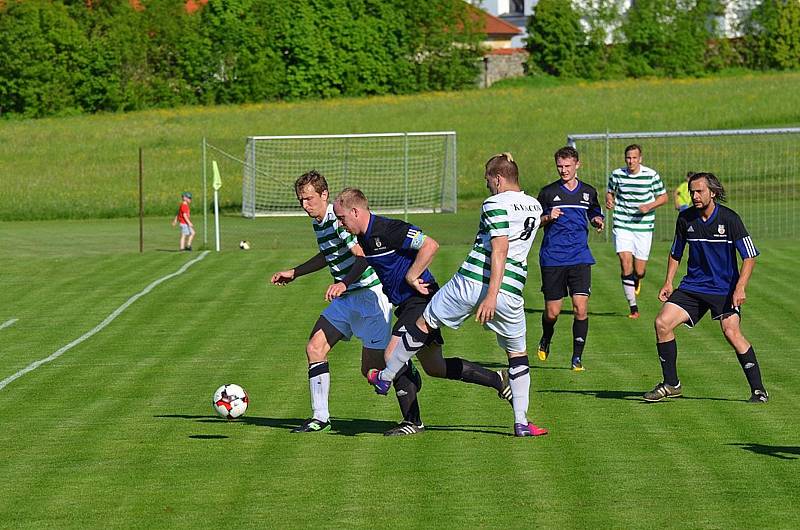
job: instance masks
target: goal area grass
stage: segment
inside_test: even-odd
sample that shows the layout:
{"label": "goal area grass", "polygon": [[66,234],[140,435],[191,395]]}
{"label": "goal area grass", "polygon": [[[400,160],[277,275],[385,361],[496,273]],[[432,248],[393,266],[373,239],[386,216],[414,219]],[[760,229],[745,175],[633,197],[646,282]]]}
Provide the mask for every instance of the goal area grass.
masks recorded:
{"label": "goal area grass", "polygon": [[[614,248],[595,235],[591,247],[596,258],[584,373],[570,372],[571,317],[568,302],[558,322],[550,358],[542,364],[534,355],[543,305],[536,254],[542,234],[533,245],[525,296],[532,377],[530,419],[551,430],[545,438],[513,438],[511,408],[488,389],[425,376],[420,401],[427,432],[414,437],[386,438],[381,434],[400,418],[394,396],[378,397],[359,373],[359,343],[341,343],[330,353],[332,432],[305,436],[288,432],[310,414],[304,347],[311,327],[324,306],[323,293],[331,278],[324,270],[281,288],[267,284],[272,272],[296,265],[316,252],[308,218],[267,219],[255,238],[230,227],[222,240],[252,239],[253,250],[211,253],[135,300],[95,334],[1,388],[0,528],[207,528],[214,527],[329,528],[488,528],[511,527],[582,528],[798,528],[800,516],[793,502],[800,487],[800,436],[796,414],[800,383],[795,336],[800,288],[793,278],[797,255],[795,241],[755,240],[761,251],[743,310],[743,331],[755,347],[771,400],[767,405],[750,405],[747,383],[717,324],[706,317],[694,330],[677,329],[679,371],[684,387],[684,398],[648,405],[639,397],[661,379],[652,323],[659,306],[655,295],[664,278],[668,243],[655,243],[642,289],[639,321],[628,320]],[[137,223],[129,220],[0,223],[0,327],[0,352],[0,380],[60,350],[99,325],[134,296],[203,254],[177,252],[177,235],[166,218],[150,218],[146,253],[136,253]],[[443,244],[431,269],[445,283],[467,254],[478,222],[477,210],[452,215],[423,215],[410,218]],[[492,334],[469,320],[460,331],[445,330],[445,352],[500,369],[507,363]],[[219,420],[211,409],[212,392],[223,383],[241,384],[252,396],[248,414],[236,421]]]}

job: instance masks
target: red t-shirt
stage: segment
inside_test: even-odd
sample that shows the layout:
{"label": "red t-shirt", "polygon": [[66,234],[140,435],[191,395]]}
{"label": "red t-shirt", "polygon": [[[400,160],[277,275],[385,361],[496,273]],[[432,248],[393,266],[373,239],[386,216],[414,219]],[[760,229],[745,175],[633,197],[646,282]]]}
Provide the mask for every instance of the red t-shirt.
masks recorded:
{"label": "red t-shirt", "polygon": [[188,203],[182,202],[179,208],[178,215],[177,213],[178,220],[180,224],[189,224],[188,218],[190,214],[190,208]]}

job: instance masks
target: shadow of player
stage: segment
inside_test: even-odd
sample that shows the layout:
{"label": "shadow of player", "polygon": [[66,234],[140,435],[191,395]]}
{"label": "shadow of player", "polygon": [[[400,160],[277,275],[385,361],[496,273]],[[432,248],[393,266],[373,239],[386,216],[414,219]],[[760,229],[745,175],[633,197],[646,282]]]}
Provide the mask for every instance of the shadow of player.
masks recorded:
{"label": "shadow of player", "polygon": [[778,446],[750,443],[730,443],[725,445],[727,445],[740,447],[745,450],[755,453],[769,456],[784,460],[795,460],[799,457],[790,455],[800,455],[800,446]]}

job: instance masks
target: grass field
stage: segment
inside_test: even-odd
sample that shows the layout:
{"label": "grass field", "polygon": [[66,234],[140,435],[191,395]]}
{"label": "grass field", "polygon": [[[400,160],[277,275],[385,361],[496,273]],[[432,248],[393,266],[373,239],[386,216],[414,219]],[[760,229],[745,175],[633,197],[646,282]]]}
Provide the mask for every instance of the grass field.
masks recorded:
{"label": "grass field", "polygon": [[[772,402],[762,407],[743,402],[750,394],[740,368],[715,323],[707,320],[690,332],[678,330],[679,369],[687,397],[666,403],[644,404],[638,397],[661,379],[651,322],[659,307],[654,294],[663,277],[667,244],[657,243],[643,290],[640,321],[628,320],[613,249],[596,238],[586,373],[569,372],[570,315],[559,321],[551,357],[545,364],[532,359],[532,418],[552,432],[539,440],[511,437],[511,411],[492,391],[427,377],[420,399],[428,431],[420,436],[390,440],[380,434],[399,418],[393,398],[376,397],[360,375],[356,343],[340,344],[331,355],[333,432],[321,435],[290,435],[289,430],[309,414],[304,342],[324,302],[325,273],[315,274],[281,290],[265,283],[270,273],[308,258],[315,247],[306,219],[271,219],[257,229],[252,251],[211,253],[134,301],[107,325],[72,348],[63,349],[98,326],[135,295],[202,254],[174,253],[177,237],[165,218],[147,219],[147,252],[137,254],[137,225],[132,220],[0,223],[0,325],[18,319],[0,330],[0,380],[58,351],[63,354],[0,389],[0,439],[5,453],[0,465],[0,528],[209,528],[213,527],[460,528],[798,528],[800,517],[794,502],[800,487],[800,433],[796,416],[799,374],[794,333],[800,287],[791,281],[798,257],[795,241],[757,241],[762,253],[748,292],[742,329],[755,346]],[[432,270],[444,282],[467,253],[477,220],[472,214],[412,218],[443,244]],[[458,332],[445,332],[449,352],[499,368],[506,364],[491,335],[471,322]],[[243,385],[252,394],[251,408],[242,420],[229,422],[213,417],[209,400],[215,387],[228,381]],[[541,302],[535,243],[526,295],[530,346],[538,339]],[[232,222],[223,234],[224,242],[250,236]]]}
{"label": "grass field", "polygon": [[[189,108],[38,120],[0,121],[0,203],[0,220],[76,218],[135,216],[138,211],[137,179],[139,146],[144,149],[145,209],[148,215],[172,215],[182,189],[200,189],[201,139],[206,136],[212,144],[241,158],[247,135],[350,133],[455,130],[458,135],[459,197],[463,206],[476,206],[483,194],[481,167],[490,154],[510,150],[519,162],[526,181],[537,190],[553,178],[552,153],[565,143],[567,134],[613,131],[728,129],[748,127],[797,126],[800,122],[800,72],[679,80],[634,80],[588,83],[543,84],[531,78],[500,85],[488,90],[290,103]],[[241,168],[232,166],[224,175],[221,204],[231,206],[241,203]],[[669,186],[687,170],[683,167],[677,176],[664,167]],[[589,165],[583,178],[603,180]]]}

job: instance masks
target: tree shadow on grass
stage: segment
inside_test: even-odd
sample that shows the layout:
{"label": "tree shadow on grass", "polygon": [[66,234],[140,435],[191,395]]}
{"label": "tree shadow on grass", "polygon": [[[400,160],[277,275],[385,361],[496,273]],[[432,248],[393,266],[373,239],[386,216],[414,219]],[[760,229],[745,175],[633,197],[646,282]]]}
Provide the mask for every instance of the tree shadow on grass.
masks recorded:
{"label": "tree shadow on grass", "polygon": [[790,455],[800,455],[800,446],[779,446],[750,443],[730,443],[725,445],[727,445],[740,447],[745,450],[758,454],[770,456],[784,460],[795,460],[799,457]]}
{"label": "tree shadow on grass", "polygon": [[[629,401],[637,401],[647,405],[653,405],[654,403],[645,402],[642,398],[645,391],[635,391],[613,390],[604,389],[602,390],[570,390],[555,389],[551,390],[537,390],[541,393],[572,394],[591,396],[600,399],[613,399]],[[683,400],[688,401],[695,400],[714,401],[740,402],[744,400],[714,397],[692,396],[681,396],[683,397],[666,399],[658,403],[663,403],[671,401],[679,401]]]}
{"label": "tree shadow on grass", "polygon": [[194,439],[206,440],[227,439],[229,438],[229,436],[221,435],[190,435],[189,438]]}

